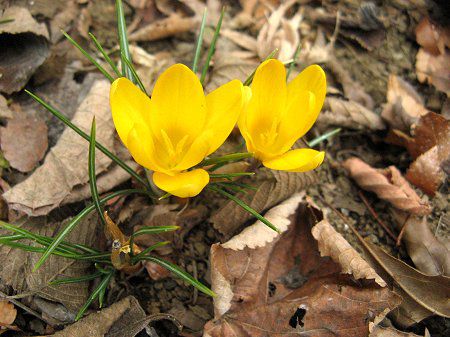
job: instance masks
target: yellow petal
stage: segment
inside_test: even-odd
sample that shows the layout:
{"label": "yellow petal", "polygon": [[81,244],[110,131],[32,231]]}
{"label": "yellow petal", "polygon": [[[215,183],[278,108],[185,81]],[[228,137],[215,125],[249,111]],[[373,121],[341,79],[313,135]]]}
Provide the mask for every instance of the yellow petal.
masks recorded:
{"label": "yellow petal", "polygon": [[120,138],[125,145],[127,144],[128,135],[135,123],[146,125],[149,119],[151,103],[151,99],[130,81],[126,78],[122,77],[115,80],[112,84],[110,90],[110,104],[114,123]]}
{"label": "yellow petal", "polygon": [[312,127],[318,116],[323,105],[326,93],[326,77],[325,73],[321,67],[317,65],[311,65],[305,69],[293,80],[288,85],[288,91],[287,106],[289,110],[291,104],[295,104],[298,95],[308,91],[315,95],[315,102],[314,107],[308,110],[298,110],[298,118],[302,120],[303,134],[304,134]]}
{"label": "yellow petal", "polygon": [[162,73],[156,82],[152,95],[152,110],[150,118],[153,133],[159,137],[163,129],[173,143],[176,144],[188,134],[191,141],[203,131],[206,115],[206,104],[202,86],[196,75],[187,67],[181,64],[175,64]]}
{"label": "yellow petal", "polygon": [[233,80],[214,90],[206,96],[206,103],[208,114],[205,129],[214,133],[214,137],[212,137],[207,155],[213,152],[222,145],[233,129],[236,124],[243,107],[244,100],[243,99],[244,91],[242,83],[237,80]]}
{"label": "yellow petal", "polygon": [[206,131],[196,138],[177,165],[173,169],[177,171],[182,171],[190,168],[196,165],[202,161],[207,155],[209,153],[210,145],[214,140],[215,134],[210,130]]}
{"label": "yellow petal", "polygon": [[252,96],[245,110],[245,122],[250,133],[254,139],[254,133],[265,132],[271,128],[275,119],[280,117],[285,108],[287,95],[286,78],[286,72],[283,63],[275,59],[269,59],[261,64],[257,69],[251,86]]}
{"label": "yellow petal", "polygon": [[152,170],[167,171],[162,167],[158,163],[157,157],[155,154],[155,150],[151,132],[147,126],[142,124],[134,124],[130,131],[128,135],[127,142],[127,146],[131,154],[136,162],[144,167]]}
{"label": "yellow petal", "polygon": [[195,170],[186,172],[182,172],[171,176],[160,172],[154,172],[153,176],[153,180],[156,186],[165,191],[182,198],[192,197],[198,195],[209,182],[209,175],[206,170],[200,169],[195,169]]}
{"label": "yellow petal", "polygon": [[281,170],[293,172],[304,172],[312,170],[318,167],[324,160],[325,152],[321,152],[311,149],[296,149],[287,152],[279,157],[269,160],[263,162],[264,166],[276,170]]}

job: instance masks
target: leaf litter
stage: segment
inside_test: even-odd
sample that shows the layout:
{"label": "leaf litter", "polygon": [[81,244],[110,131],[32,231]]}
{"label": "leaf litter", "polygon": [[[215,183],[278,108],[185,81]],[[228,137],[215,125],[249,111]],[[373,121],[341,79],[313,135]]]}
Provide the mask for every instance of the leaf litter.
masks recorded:
{"label": "leaf litter", "polygon": [[[147,264],[145,271],[111,284],[106,301],[110,307],[69,325],[77,306],[87,295],[87,281],[73,288],[47,286],[46,281],[58,276],[87,274],[84,263],[67,264],[65,260],[52,257],[37,274],[30,273],[38,255],[2,247],[1,283],[10,285],[8,293],[26,296],[21,301],[38,312],[47,324],[47,336],[64,321],[66,328],[53,334],[63,336],[91,332],[93,336],[133,336],[144,329],[151,335],[179,334],[179,320],[184,326],[183,334],[250,336],[266,333],[274,336],[325,328],[344,336],[413,336],[413,332],[402,332],[391,327],[412,329],[417,335],[427,335],[427,328],[439,337],[443,330],[421,320],[433,314],[448,316],[448,235],[445,192],[448,169],[448,121],[446,116],[448,32],[439,20],[422,15],[428,10],[420,1],[377,4],[344,2],[338,6],[334,2],[264,1],[233,2],[225,15],[221,35],[205,84],[207,92],[233,78],[245,79],[274,48],[279,48],[277,56],[288,63],[300,44],[294,75],[312,62],[325,64],[329,89],[326,106],[308,140],[339,126],[341,133],[317,146],[327,152],[327,164],[315,174],[294,174],[258,169],[258,180],[245,178],[258,189],[239,196],[275,221],[284,234],[277,236],[260,223],[252,224],[249,216],[234,204],[224,202],[209,192],[193,202],[169,199],[168,203],[150,207],[146,199],[118,197],[107,204],[127,234],[143,225],[181,225],[181,231],[161,238],[173,241],[156,252],[203,280],[210,281],[218,294],[213,307],[210,299],[185,289],[181,281],[169,278],[159,266]],[[26,72],[17,91],[27,83],[87,132],[93,113],[98,114],[98,140],[139,171],[114,136],[105,95],[95,93],[97,77],[81,55],[61,39],[60,27],[70,32],[85,47],[87,32],[91,29],[115,59],[114,5],[82,0],[67,3],[40,1],[34,6],[25,4],[37,24],[46,23],[50,31],[41,40],[48,44],[42,67]],[[87,153],[87,143],[70,130],[63,129],[21,96],[8,93],[0,99],[0,107],[3,129],[13,126],[19,104],[27,116],[47,122],[50,148],[42,165],[29,174],[18,173],[21,166],[10,160],[12,168],[3,170],[1,185],[7,202],[1,212],[13,220],[22,214],[51,216],[70,205],[90,199],[86,166],[80,158]],[[132,42],[130,48],[137,71],[149,93],[160,70],[176,62],[190,63],[195,38],[205,2],[149,0],[127,2],[125,10]],[[107,193],[120,184],[130,186],[129,176],[107,159],[99,156],[97,181],[100,193]],[[356,165],[375,180],[360,185],[376,193],[367,195],[368,205],[362,203],[356,186],[341,165],[356,155],[368,165]],[[102,235],[93,237],[89,220],[72,233],[75,241],[107,245]],[[42,233],[54,234],[62,221],[26,220],[24,227]],[[391,256],[368,242],[370,253],[361,255],[360,243],[348,229],[353,225],[370,240],[390,252]],[[69,143],[78,154],[59,165],[50,164],[54,151],[67,152]],[[214,26],[220,13],[222,2],[208,0],[208,25]],[[44,179],[48,174],[66,178],[54,186]],[[7,158],[12,153],[22,160],[18,151],[7,151],[3,146],[9,139],[1,136],[2,150]],[[211,44],[212,28],[206,26],[204,48]],[[156,241],[144,235],[138,244],[146,248]],[[398,242],[386,235],[379,221],[390,227]],[[407,38],[415,27],[419,48]],[[335,214],[334,207],[347,216],[344,223]],[[326,335],[325,330],[313,330],[308,335]],[[34,330],[18,319],[21,329]],[[28,314],[17,308],[19,318]],[[413,262],[417,270],[401,261]],[[330,297],[332,312],[326,310]],[[42,160],[35,160],[29,171]],[[31,157],[41,158],[36,150]],[[208,252],[211,245],[211,265]]]}

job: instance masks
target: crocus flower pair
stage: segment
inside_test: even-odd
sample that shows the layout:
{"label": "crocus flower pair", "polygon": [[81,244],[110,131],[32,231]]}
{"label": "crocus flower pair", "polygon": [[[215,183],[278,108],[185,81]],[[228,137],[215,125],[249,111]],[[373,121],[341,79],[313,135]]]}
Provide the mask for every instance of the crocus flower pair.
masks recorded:
{"label": "crocus flower pair", "polygon": [[271,59],[262,63],[257,69],[250,89],[237,80],[230,81],[205,96],[199,79],[189,68],[181,64],[172,65],[157,79],[151,99],[126,78],[120,78],[114,81],[111,87],[110,101],[114,123],[120,138],[130,152],[137,163],[153,171],[153,181],[160,189],[180,197],[191,197],[199,194],[209,181],[209,173],[201,168],[193,168],[222,145],[237,123],[247,145],[247,149],[268,168],[296,172],[304,172],[318,167],[324,159],[324,153],[309,149],[290,150],[294,143],[312,127],[322,107],[326,91],[325,74],[320,66],[314,65],[307,68],[287,85],[285,66],[279,60]]}

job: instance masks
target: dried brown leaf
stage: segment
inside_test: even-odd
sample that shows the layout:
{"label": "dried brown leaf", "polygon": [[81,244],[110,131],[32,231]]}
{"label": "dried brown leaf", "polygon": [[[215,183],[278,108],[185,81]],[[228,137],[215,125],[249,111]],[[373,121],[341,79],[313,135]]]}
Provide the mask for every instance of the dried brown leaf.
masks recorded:
{"label": "dried brown leaf", "polygon": [[6,326],[13,324],[14,320],[15,320],[17,315],[17,311],[14,307],[14,305],[6,300],[0,300],[0,328]]}
{"label": "dried brown leaf", "polygon": [[358,158],[353,157],[346,160],[342,165],[349,173],[359,186],[365,190],[373,192],[381,199],[388,201],[395,207],[413,214],[422,215],[430,214],[431,209],[428,203],[422,202],[420,198],[403,177],[396,167],[391,166],[383,170],[373,168]]}
{"label": "dried brown leaf", "polygon": [[98,337],[119,337],[128,336],[132,337],[139,333],[149,322],[146,318],[145,312],[134,297],[129,296],[113,304],[109,307],[93,313],[73,324],[68,326],[63,330],[51,335],[53,337],[77,337],[81,336]]}
{"label": "dried brown leaf", "polygon": [[385,129],[385,125],[380,116],[356,102],[334,97],[327,97],[325,101],[324,108],[318,118],[317,123],[327,126],[332,125],[345,127],[360,130],[381,130]]}
{"label": "dried brown leaf", "polygon": [[391,327],[384,327],[377,325],[375,327],[373,323],[369,323],[369,327],[370,331],[369,337],[419,337],[421,336],[412,333],[404,332],[403,332]]}
{"label": "dried brown leaf", "polygon": [[44,156],[48,146],[47,129],[45,122],[40,119],[16,113],[14,117],[8,121],[7,126],[0,129],[1,133],[1,147],[4,155],[12,167],[22,172],[28,172],[32,171]]}
{"label": "dried brown leaf", "polygon": [[[225,247],[230,243],[212,245],[211,250],[211,266],[212,288],[219,295],[214,299],[215,319],[206,324],[204,335],[209,337],[274,336],[288,336],[296,334],[302,334],[320,337],[333,335],[346,336],[363,336],[368,334],[368,325],[376,316],[392,309],[398,304],[399,298],[386,288],[381,288],[372,281],[366,281],[363,287],[356,286],[351,277],[341,275],[339,266],[327,258],[320,257],[317,245],[310,232],[312,225],[321,217],[320,212],[311,205],[299,202],[299,195],[276,207],[267,217],[272,221],[277,221],[276,216],[289,223],[285,231],[271,241],[249,236],[235,240],[240,244],[232,243],[233,250]],[[253,226],[261,227],[258,223]],[[254,244],[255,239],[259,244]]]}
{"label": "dried brown leaf", "polygon": [[450,253],[445,244],[436,238],[428,226],[426,217],[410,216],[402,211],[394,211],[394,217],[395,221],[400,231],[404,227],[402,240],[406,247],[409,255],[417,268],[424,273],[430,275],[441,275],[450,276]]}
{"label": "dried brown leaf", "polygon": [[[46,214],[59,205],[70,193],[74,187],[88,183],[87,161],[89,144],[71,129],[67,127],[56,144],[48,153],[43,164],[31,176],[8,191],[3,195],[10,207],[34,216]],[[94,114],[97,121],[97,140],[107,148],[112,149],[114,138],[114,128],[111,117],[108,94],[110,84],[106,81],[102,80],[94,83],[88,95],[79,107],[72,121],[76,125],[86,132],[89,130]],[[96,157],[96,167],[97,173],[103,172],[112,161],[98,150]]]}
{"label": "dried brown leaf", "polygon": [[416,56],[416,72],[418,80],[423,83],[426,82],[433,85],[436,89],[445,93],[449,96],[450,94],[450,52],[446,50],[446,53],[438,55],[437,56],[427,52],[425,49],[421,48]]}
{"label": "dried brown leaf", "polygon": [[444,28],[432,22],[429,17],[424,17],[421,21],[416,27],[415,31],[417,43],[420,45],[428,52],[435,55],[441,54],[445,54],[445,48],[450,46],[450,28]]}
{"label": "dried brown leaf", "polygon": [[2,75],[0,78],[0,91],[9,94],[20,90],[28,81],[35,71],[45,60],[49,55],[48,32],[44,23],[39,23],[34,19],[26,8],[11,6],[6,9],[0,19],[14,19],[14,21],[0,24],[0,36],[2,47],[0,50],[0,72]]}
{"label": "dried brown leaf", "polygon": [[416,124],[422,116],[426,115],[428,111],[424,106],[424,102],[422,98],[410,84],[399,77],[391,74],[388,81],[387,99],[387,103],[385,106],[381,115],[389,124],[392,127],[409,133],[412,126]]}
{"label": "dried brown leaf", "polygon": [[[246,202],[252,208],[261,213],[286,199],[295,193],[305,189],[316,181],[317,176],[314,172],[300,173],[292,173],[281,171],[273,171],[266,169],[259,169],[256,180],[251,179],[247,182],[253,186],[257,187],[257,191],[248,191],[247,194],[236,195]],[[250,214],[232,201],[229,201],[210,218],[215,228],[228,237],[232,234],[247,221],[253,217]]]}
{"label": "dried brown leaf", "polygon": [[318,242],[318,246],[321,256],[330,256],[334,261],[340,265],[343,273],[352,274],[357,279],[372,279],[382,287],[387,286],[384,281],[375,271],[359,254],[330,224],[327,220],[323,220],[312,228],[312,235]]}
{"label": "dried brown leaf", "polygon": [[9,108],[6,100],[1,94],[0,97],[0,118],[4,118],[8,119],[13,117],[13,113]]}
{"label": "dried brown leaf", "polygon": [[146,41],[153,41],[162,39],[193,30],[197,26],[199,22],[197,17],[183,17],[175,13],[168,17],[149,24],[137,30],[129,35],[129,41],[139,42]]}

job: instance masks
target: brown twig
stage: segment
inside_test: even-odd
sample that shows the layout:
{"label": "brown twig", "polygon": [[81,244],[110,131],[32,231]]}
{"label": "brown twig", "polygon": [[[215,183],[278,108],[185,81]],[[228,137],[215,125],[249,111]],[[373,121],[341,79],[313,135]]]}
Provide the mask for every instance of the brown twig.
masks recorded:
{"label": "brown twig", "polygon": [[403,237],[405,230],[407,227],[408,221],[411,215],[412,214],[408,214],[401,228],[401,230],[396,241],[396,246],[400,246],[401,245],[401,241]]}
{"label": "brown twig", "polygon": [[379,224],[393,240],[397,242],[397,238],[395,235],[389,228],[380,218],[374,209],[372,208],[367,199],[364,195],[362,191],[358,191],[358,194],[363,202],[366,206],[369,211],[375,219]]}

